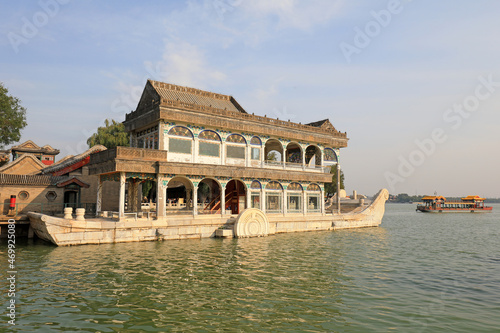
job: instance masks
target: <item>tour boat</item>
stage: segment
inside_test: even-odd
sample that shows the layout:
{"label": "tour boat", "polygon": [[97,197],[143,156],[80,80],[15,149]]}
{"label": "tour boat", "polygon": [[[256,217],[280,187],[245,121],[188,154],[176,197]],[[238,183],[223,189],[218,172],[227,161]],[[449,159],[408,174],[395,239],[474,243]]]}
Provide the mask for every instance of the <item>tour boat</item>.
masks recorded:
{"label": "tour boat", "polygon": [[484,205],[485,198],[470,195],[464,198],[461,198],[462,202],[447,201],[445,197],[441,196],[425,196],[422,200],[423,203],[418,205],[416,211],[435,213],[452,212],[492,212],[492,207]]}

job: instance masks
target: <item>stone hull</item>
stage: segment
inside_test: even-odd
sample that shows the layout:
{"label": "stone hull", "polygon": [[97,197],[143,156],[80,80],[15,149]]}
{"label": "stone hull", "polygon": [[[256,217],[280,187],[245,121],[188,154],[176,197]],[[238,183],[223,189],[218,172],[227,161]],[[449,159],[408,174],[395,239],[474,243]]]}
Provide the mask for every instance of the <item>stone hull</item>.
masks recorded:
{"label": "stone hull", "polygon": [[[238,218],[230,215],[224,216],[219,215],[181,216],[170,216],[162,220],[149,220],[143,219],[122,221],[118,222],[107,219],[89,219],[85,221],[67,220],[37,213],[28,213],[32,228],[38,237],[59,246],[131,242],[214,237],[218,234],[223,234],[227,237],[233,230],[234,223],[239,223]],[[281,214],[269,214],[265,215],[267,225],[265,235],[270,235],[280,233],[336,230],[341,229],[380,226],[385,210],[385,202],[388,197],[388,190],[382,189],[371,205],[361,211],[343,214],[310,214],[306,215],[298,214],[289,214],[285,217]]]}

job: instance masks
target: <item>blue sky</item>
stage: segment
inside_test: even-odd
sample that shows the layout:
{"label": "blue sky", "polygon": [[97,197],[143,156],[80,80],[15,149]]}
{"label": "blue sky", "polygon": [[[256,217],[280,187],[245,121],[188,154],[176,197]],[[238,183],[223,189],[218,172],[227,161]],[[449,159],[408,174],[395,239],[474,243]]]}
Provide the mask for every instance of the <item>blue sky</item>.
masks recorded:
{"label": "blue sky", "polygon": [[85,151],[87,138],[109,117],[123,122],[125,113],[133,110],[148,78],[232,95],[249,112],[303,123],[328,118],[338,130],[348,132],[349,146],[341,151],[341,164],[345,174],[347,190],[371,195],[384,186],[394,193],[457,195],[476,194],[500,198],[499,148],[500,140],[500,45],[498,41],[500,1],[403,0],[377,1],[317,0],[307,1],[289,0],[109,1],[43,0],[39,1],[3,1],[0,7],[0,79],[14,96],[19,97],[28,111],[28,125],[22,132],[22,141],[30,139],[41,145],[49,144],[61,150],[60,157]]}

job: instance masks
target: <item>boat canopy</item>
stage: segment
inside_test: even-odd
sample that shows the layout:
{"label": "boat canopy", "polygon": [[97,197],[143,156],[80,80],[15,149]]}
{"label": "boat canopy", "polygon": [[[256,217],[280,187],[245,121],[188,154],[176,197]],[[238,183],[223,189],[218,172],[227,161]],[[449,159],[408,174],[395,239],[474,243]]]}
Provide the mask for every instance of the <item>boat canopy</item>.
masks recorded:
{"label": "boat canopy", "polygon": [[486,199],[484,198],[480,198],[482,197],[475,195],[477,196],[470,195],[464,198],[462,198],[462,201],[474,202],[479,201],[483,201]]}
{"label": "boat canopy", "polygon": [[421,199],[423,201],[435,201],[439,200],[446,201],[446,198],[442,196],[426,196]]}

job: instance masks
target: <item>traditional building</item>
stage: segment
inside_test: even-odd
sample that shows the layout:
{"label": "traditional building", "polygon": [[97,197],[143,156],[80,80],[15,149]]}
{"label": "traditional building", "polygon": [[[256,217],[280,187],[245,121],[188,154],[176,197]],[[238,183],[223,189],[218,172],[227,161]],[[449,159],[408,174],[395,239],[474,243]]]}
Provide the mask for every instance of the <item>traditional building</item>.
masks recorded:
{"label": "traditional building", "polygon": [[[87,164],[89,163],[90,155],[105,150],[105,146],[97,145],[77,156],[69,156],[58,162],[49,166],[45,165],[31,153],[19,154],[16,159],[0,168],[0,200],[1,206],[0,215],[20,215],[25,214],[29,211],[45,213],[51,215],[62,213],[64,207],[85,207],[89,213],[95,213],[95,200],[97,189],[98,177],[89,175]],[[117,184],[111,183],[104,186],[104,193],[110,197],[115,196],[116,200],[109,200],[104,208],[111,210],[118,210],[118,201],[117,197],[118,189]],[[16,201],[14,209],[10,209],[10,197],[15,195]]]}
{"label": "traditional building", "polygon": [[301,124],[247,113],[233,97],[156,81],[148,80],[136,110],[126,115],[125,126],[130,135],[130,147],[119,147],[90,155],[89,174],[99,175],[97,210],[103,211],[102,183],[106,181],[119,181],[119,217],[124,218],[127,212],[134,214],[139,211],[141,184],[154,183],[153,197],[156,202],[156,215],[159,220],[175,214],[187,214],[195,217],[200,214],[237,214],[246,208],[258,208],[266,214],[285,216],[311,214],[324,215],[324,183],[333,181],[329,169],[338,162],[339,149],[347,146],[347,135],[336,130],[328,119],[306,124]]}
{"label": "traditional building", "polygon": [[30,154],[42,162],[43,165],[52,165],[55,161],[55,156],[59,154],[60,151],[51,147],[50,145],[46,145],[42,147],[40,147],[30,140],[29,140],[19,145],[11,147],[12,159],[14,161],[25,154]]}

